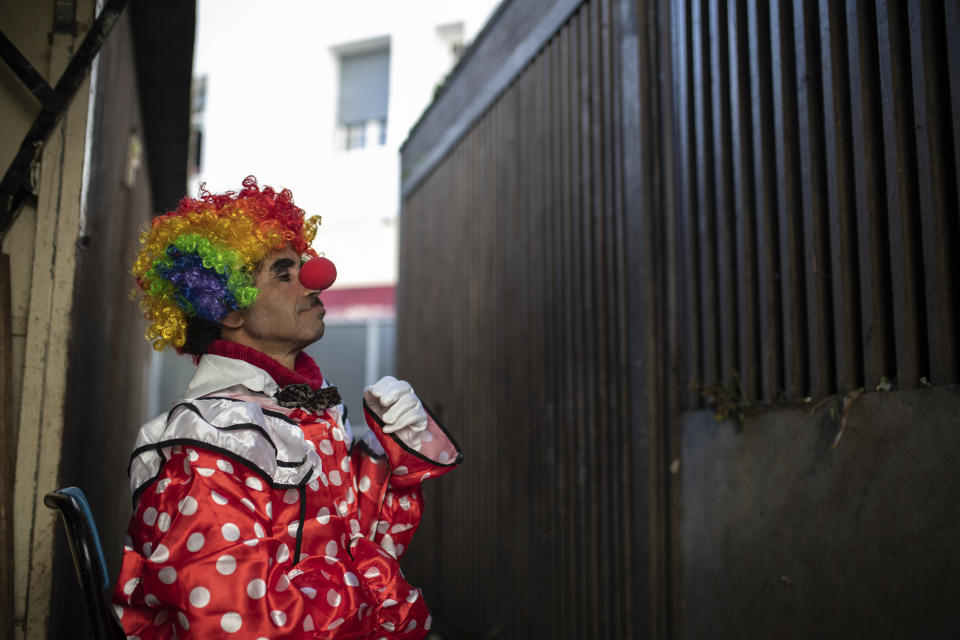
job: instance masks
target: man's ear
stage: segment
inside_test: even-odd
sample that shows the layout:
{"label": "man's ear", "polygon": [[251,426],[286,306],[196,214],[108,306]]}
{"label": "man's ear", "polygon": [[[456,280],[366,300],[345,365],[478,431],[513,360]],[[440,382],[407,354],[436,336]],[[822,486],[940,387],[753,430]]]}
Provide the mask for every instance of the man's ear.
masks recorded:
{"label": "man's ear", "polygon": [[244,323],[244,317],[241,311],[237,309],[233,309],[221,321],[221,326],[227,329],[231,329],[235,330],[241,328]]}

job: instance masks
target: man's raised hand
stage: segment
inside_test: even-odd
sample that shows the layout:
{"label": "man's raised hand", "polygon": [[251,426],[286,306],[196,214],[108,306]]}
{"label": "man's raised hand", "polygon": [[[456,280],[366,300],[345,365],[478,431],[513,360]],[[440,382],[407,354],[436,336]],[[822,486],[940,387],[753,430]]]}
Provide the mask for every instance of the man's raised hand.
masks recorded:
{"label": "man's raised hand", "polygon": [[387,375],[364,390],[364,398],[371,409],[378,414],[384,424],[382,429],[384,433],[394,434],[406,445],[417,452],[420,448],[422,432],[427,428],[427,415],[409,383]]}

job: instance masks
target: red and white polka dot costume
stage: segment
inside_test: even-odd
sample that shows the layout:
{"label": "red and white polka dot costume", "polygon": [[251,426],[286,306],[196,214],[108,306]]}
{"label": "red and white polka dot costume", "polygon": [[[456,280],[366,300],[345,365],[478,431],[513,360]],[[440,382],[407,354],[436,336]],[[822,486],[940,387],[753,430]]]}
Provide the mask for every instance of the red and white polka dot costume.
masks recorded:
{"label": "red and white polka dot costume", "polygon": [[418,452],[407,447],[399,438],[382,433],[380,418],[368,409],[365,417],[377,440],[354,443],[340,405],[316,413],[279,407],[273,397],[280,385],[309,381],[316,389],[323,380],[310,357],[300,353],[294,373],[252,349],[218,341],[204,357],[184,398],[171,412],[143,425],[129,471],[136,504],[114,597],[115,607],[128,636],[147,638],[423,638],[430,627],[430,614],[419,591],[405,582],[397,562],[417,529],[423,506],[420,481],[448,472],[461,460],[457,445],[431,416]]}

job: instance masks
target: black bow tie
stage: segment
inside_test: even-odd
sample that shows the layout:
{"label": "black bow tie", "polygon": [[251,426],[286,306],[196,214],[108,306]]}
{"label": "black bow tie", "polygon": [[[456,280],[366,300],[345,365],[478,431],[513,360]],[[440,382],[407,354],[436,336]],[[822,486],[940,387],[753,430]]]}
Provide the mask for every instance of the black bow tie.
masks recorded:
{"label": "black bow tie", "polygon": [[278,390],[275,396],[279,405],[286,408],[301,408],[312,413],[317,413],[327,408],[341,404],[341,397],[337,388],[332,386],[314,390],[308,384],[300,383],[286,386]]}

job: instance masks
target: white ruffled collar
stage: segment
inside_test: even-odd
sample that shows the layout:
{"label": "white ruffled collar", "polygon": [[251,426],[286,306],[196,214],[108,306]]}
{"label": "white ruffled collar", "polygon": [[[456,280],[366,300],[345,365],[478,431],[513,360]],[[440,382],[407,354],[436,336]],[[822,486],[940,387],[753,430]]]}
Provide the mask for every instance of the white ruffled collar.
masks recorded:
{"label": "white ruffled collar", "polygon": [[215,355],[207,354],[202,356],[195,372],[183,396],[184,399],[192,399],[211,394],[237,385],[241,385],[254,392],[263,393],[268,396],[274,396],[278,390],[278,385],[270,375],[262,369],[243,360]]}

